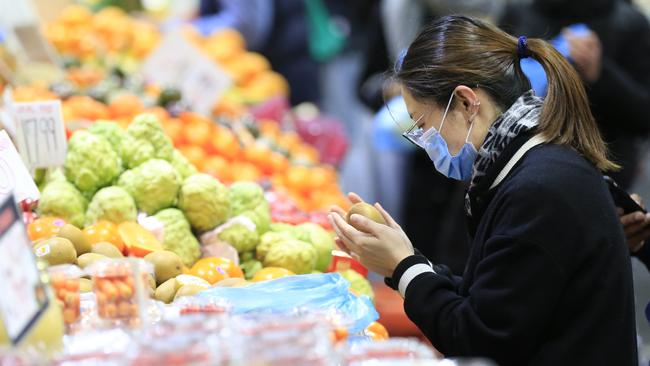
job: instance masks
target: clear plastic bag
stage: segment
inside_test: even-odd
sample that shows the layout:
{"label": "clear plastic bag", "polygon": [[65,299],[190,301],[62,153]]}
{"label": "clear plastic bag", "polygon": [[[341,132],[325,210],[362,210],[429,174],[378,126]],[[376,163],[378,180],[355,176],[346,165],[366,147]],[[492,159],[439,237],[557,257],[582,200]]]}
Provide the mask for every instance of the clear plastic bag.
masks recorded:
{"label": "clear plastic bag", "polygon": [[292,276],[270,281],[262,282],[245,287],[233,288],[211,288],[196,295],[200,297],[211,297],[225,299],[234,305],[231,311],[235,314],[258,313],[292,313],[296,308],[328,311],[335,311],[346,316],[345,323],[349,325],[350,333],[360,332],[379,317],[370,299],[365,296],[358,297],[349,292],[349,282],[337,273]]}

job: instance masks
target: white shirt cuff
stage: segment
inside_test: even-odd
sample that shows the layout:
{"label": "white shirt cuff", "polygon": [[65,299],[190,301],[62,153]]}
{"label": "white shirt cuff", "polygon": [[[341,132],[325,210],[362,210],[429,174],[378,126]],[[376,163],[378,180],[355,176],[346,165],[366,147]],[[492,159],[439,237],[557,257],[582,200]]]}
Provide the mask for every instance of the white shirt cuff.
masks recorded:
{"label": "white shirt cuff", "polygon": [[399,281],[398,287],[398,291],[403,298],[405,298],[405,294],[408,287],[411,281],[416,278],[419,274],[430,272],[435,274],[436,273],[431,266],[421,263],[419,263],[414,265],[407,269],[401,277]]}

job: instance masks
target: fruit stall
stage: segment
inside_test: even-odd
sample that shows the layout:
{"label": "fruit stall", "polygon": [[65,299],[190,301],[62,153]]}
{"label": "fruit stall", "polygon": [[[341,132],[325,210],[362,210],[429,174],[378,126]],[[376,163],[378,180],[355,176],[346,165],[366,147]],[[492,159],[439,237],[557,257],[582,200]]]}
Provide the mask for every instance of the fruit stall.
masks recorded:
{"label": "fruit stall", "polygon": [[[1,186],[0,239],[0,270],[9,278],[1,288],[17,296],[0,301],[0,365],[364,365],[370,362],[417,362],[437,366],[439,354],[417,338],[395,338],[388,334],[407,337],[419,334],[403,313],[400,297],[382,285],[369,281],[365,267],[337,248],[327,214],[331,206],[355,210],[378,221],[382,217],[372,206],[354,208],[340,189],[337,171],[348,145],[341,126],[310,104],[289,106],[289,85],[263,55],[247,50],[243,36],[230,28],[205,36],[186,26],[172,31],[200,57],[207,71],[215,66],[227,81],[210,105],[187,96],[187,85],[164,85],[158,82],[152,59],[169,38],[157,20],[110,7],[95,11],[80,5],[70,5],[38,29],[57,56],[57,77],[34,78],[16,62],[2,61],[12,73],[11,79],[0,75],[3,93],[0,171],[13,177],[8,187]],[[35,128],[29,123],[48,120],[48,128]]]}

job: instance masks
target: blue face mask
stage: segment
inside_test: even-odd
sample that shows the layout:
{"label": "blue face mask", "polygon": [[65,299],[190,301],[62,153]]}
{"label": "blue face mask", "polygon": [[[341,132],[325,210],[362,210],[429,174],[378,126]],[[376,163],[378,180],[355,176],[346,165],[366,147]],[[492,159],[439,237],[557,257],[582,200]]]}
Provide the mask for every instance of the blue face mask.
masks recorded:
{"label": "blue face mask", "polygon": [[[425,132],[422,128],[417,127],[417,122],[409,131],[404,133],[405,137],[417,145],[425,150],[435,166],[436,170],[447,177],[454,179],[463,181],[468,180],[472,177],[473,169],[473,164],[478,154],[477,150],[469,140],[473,125],[471,124],[463,146],[457,155],[453,156],[449,151],[448,145],[436,128],[432,127]],[[442,118],[440,129],[441,130],[443,126],[454,95],[453,92],[449,101]]]}

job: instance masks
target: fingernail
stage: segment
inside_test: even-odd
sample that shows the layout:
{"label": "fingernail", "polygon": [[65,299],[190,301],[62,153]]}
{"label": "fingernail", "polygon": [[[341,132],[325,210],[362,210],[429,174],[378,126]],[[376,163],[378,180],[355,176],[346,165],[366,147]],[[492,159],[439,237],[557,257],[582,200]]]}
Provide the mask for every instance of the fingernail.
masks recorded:
{"label": "fingernail", "polygon": [[361,215],[357,214],[352,214],[350,218],[352,222],[359,223],[357,222],[361,221]]}

